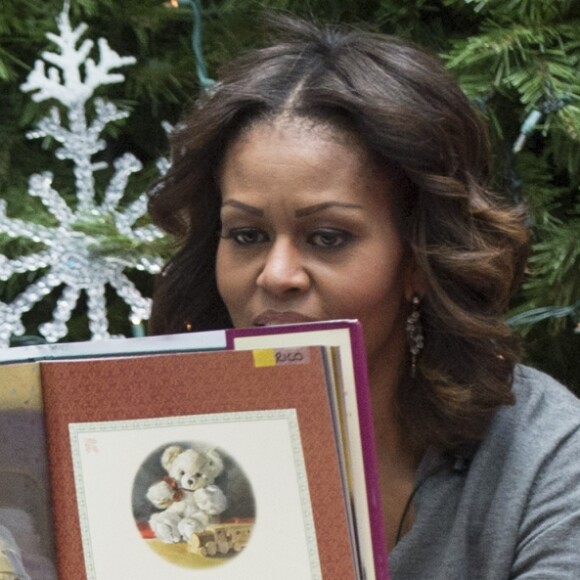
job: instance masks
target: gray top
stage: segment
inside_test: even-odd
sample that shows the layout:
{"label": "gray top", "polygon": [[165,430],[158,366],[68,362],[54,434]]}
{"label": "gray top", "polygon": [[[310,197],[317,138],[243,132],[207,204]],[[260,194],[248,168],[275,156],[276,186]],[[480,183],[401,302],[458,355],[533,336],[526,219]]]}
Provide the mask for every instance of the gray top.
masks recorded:
{"label": "gray top", "polygon": [[493,420],[488,435],[468,464],[455,463],[432,452],[427,453],[418,469],[416,485],[421,484],[415,496],[415,521],[411,529],[391,552],[389,561],[392,580],[580,580],[580,400],[548,376],[529,368],[519,366],[516,371],[513,387],[517,405],[502,408]]}

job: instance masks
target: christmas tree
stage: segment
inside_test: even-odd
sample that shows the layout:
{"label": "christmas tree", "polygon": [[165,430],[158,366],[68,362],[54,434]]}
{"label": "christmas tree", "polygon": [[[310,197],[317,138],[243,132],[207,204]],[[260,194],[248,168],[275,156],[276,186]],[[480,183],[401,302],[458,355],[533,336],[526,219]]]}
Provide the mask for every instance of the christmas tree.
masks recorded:
{"label": "christmas tree", "polygon": [[[108,143],[102,159],[110,163],[127,151],[137,157],[144,168],[127,183],[126,197],[135,200],[157,174],[156,160],[168,152],[162,122],[175,123],[186,113],[219,66],[250,47],[263,44],[268,31],[261,16],[266,10],[281,10],[322,22],[340,23],[406,37],[438,53],[490,124],[494,155],[496,189],[529,206],[534,245],[528,277],[514,304],[509,320],[524,337],[528,361],[580,390],[579,332],[580,308],[580,279],[578,275],[580,220],[580,42],[580,4],[574,0],[361,0],[328,1],[252,0],[161,1],[157,0],[72,0],[70,7],[71,23],[87,22],[92,39],[104,37],[118,54],[135,56],[136,62],[125,73],[126,82],[106,87],[106,96],[117,108],[131,112],[128,117],[104,128],[102,138]],[[0,197],[6,201],[10,217],[35,222],[45,213],[26,196],[29,176],[49,168],[63,198],[74,207],[75,191],[65,168],[54,161],[55,142],[49,136],[37,142],[26,140],[26,135],[49,111],[51,103],[34,101],[20,90],[40,53],[49,46],[44,33],[57,30],[55,21],[63,6],[62,1],[4,0],[0,34]],[[9,303],[41,275],[35,271],[0,281],[0,302]],[[112,331],[128,335],[127,306],[108,295]],[[72,316],[66,341],[86,338],[86,306],[79,303]],[[34,252],[24,239],[0,237],[3,252],[9,259]],[[151,296],[151,276],[137,272],[131,278],[144,296]],[[41,315],[34,309],[23,318],[27,334],[36,335]],[[96,191],[105,192],[111,174],[96,178]],[[52,310],[54,305],[40,301],[38,308]]]}

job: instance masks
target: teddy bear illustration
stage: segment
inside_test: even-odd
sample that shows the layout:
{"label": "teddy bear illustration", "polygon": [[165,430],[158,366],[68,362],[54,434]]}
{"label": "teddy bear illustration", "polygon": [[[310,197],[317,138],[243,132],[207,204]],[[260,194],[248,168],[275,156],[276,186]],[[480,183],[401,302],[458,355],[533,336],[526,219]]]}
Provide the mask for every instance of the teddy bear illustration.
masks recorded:
{"label": "teddy bear illustration", "polygon": [[192,534],[203,530],[210,524],[219,522],[217,516],[227,508],[227,500],[223,492],[214,482],[224,469],[222,458],[216,450],[202,451],[189,448],[185,449],[177,445],[171,445],[164,450],[161,457],[161,464],[168,473],[164,479],[150,486],[145,497],[157,508],[164,511],[155,513],[149,518],[149,523],[156,537],[167,543],[176,543],[189,540]]}

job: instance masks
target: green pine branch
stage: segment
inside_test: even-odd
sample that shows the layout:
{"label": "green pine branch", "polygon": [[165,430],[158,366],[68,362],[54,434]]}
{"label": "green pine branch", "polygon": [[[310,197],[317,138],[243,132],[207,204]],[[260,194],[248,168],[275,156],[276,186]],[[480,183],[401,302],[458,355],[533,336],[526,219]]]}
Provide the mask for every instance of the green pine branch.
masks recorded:
{"label": "green pine branch", "polygon": [[[203,37],[202,48],[209,77],[214,79],[220,66],[252,47],[263,45],[267,36],[263,17],[265,10],[285,11],[322,22],[347,22],[358,27],[403,36],[437,51],[489,123],[495,162],[494,184],[498,190],[529,205],[534,244],[526,284],[515,300],[516,327],[525,335],[530,361],[556,374],[569,384],[580,384],[580,364],[571,364],[569,354],[578,350],[580,335],[574,334],[580,290],[578,281],[580,213],[580,8],[579,0],[344,0],[338,3],[321,0],[202,0]],[[167,140],[160,123],[167,120],[174,125],[193,104],[201,90],[192,49],[192,11],[186,8],[170,8],[166,0],[71,0],[71,19],[89,23],[92,38],[104,36],[118,53],[135,55],[137,62],[128,72],[126,84],[110,86],[104,96],[132,112],[123,124],[107,127],[108,161],[129,150],[144,163],[144,172],[131,178],[126,197],[133,200],[156,176],[155,159],[167,153]],[[0,35],[0,197],[7,200],[10,214],[25,220],[46,223],[51,219],[39,201],[26,195],[29,175],[46,170],[53,171],[57,190],[73,204],[69,166],[54,159],[52,142],[29,142],[24,136],[47,111],[48,104],[33,103],[18,89],[41,51],[49,44],[43,33],[56,30],[54,19],[62,8],[62,0],[2,0]],[[101,249],[113,255],[134,255],[152,250],[112,233],[105,222],[76,224],[83,231],[95,236]],[[0,286],[0,297],[16,296],[32,275],[13,278]],[[23,240],[0,241],[8,256],[35,250],[22,247]],[[99,172],[96,189],[104,192],[111,172]],[[110,310],[124,320],[124,305],[114,302]],[[149,290],[150,276],[138,280],[140,287]],[[165,240],[154,252],[171,252]],[[518,139],[522,146],[516,153],[512,148]],[[534,111],[533,123],[523,125]],[[27,322],[33,327],[34,315]]]}

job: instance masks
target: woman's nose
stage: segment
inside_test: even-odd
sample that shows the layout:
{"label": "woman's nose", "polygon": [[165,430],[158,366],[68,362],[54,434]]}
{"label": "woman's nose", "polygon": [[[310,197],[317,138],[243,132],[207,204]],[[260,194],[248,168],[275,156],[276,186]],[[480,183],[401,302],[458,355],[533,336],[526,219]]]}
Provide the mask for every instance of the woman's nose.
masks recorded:
{"label": "woman's nose", "polygon": [[273,244],[266,256],[262,269],[257,278],[257,285],[268,292],[274,294],[282,294],[288,292],[304,291],[310,286],[310,277],[304,266],[303,257],[300,251],[291,240],[284,238],[279,238]]}

